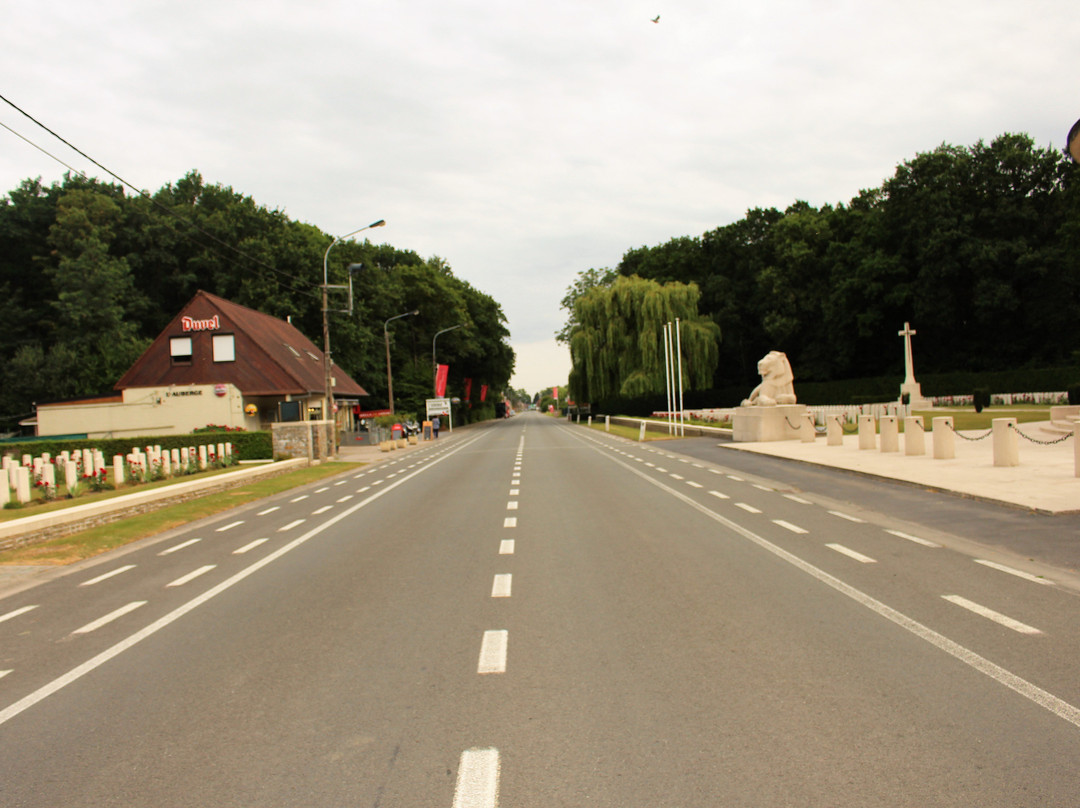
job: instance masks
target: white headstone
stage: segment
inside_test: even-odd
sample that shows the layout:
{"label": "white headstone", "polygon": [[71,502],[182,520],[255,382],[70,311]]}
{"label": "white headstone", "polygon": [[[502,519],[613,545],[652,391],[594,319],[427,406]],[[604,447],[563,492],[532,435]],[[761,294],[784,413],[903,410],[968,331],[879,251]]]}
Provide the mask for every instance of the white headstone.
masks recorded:
{"label": "white headstone", "polygon": [[124,458],[118,454],[113,457],[113,485],[118,487],[123,484],[125,480],[124,467]]}
{"label": "white headstone", "polygon": [[17,501],[24,504],[29,503],[31,498],[30,479],[30,468],[26,466],[22,466],[18,468],[17,477],[17,483],[15,487]]}

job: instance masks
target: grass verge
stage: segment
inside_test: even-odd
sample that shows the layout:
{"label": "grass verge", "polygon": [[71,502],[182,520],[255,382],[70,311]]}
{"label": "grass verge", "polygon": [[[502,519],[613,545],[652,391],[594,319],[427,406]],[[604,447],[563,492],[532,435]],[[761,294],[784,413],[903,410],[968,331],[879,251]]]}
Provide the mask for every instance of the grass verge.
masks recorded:
{"label": "grass verge", "polygon": [[357,468],[363,464],[336,462],[327,462],[249,484],[227,491],[209,495],[184,503],[165,507],[155,511],[130,517],[105,525],[31,545],[0,552],[0,565],[65,565],[97,555],[115,548],[251,502]]}

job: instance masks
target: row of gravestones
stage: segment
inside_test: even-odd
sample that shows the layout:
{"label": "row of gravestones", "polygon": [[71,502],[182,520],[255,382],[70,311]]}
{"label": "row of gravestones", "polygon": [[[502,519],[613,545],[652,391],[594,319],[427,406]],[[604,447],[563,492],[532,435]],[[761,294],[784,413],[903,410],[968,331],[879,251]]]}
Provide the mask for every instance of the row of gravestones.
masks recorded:
{"label": "row of gravestones", "polygon": [[[54,458],[48,452],[36,457],[26,454],[22,455],[21,463],[9,454],[0,459],[0,508],[12,500],[24,504],[30,501],[33,487],[37,486],[55,495],[58,473],[62,473],[69,493],[82,482],[93,480],[103,481],[108,471],[103,454],[97,449],[63,451]],[[112,460],[112,485],[119,486],[130,475],[132,479],[146,481],[158,472],[166,478],[192,469],[204,470],[219,459],[231,462],[233,447],[230,442],[164,450],[159,445],[133,449],[125,456],[115,455]]]}

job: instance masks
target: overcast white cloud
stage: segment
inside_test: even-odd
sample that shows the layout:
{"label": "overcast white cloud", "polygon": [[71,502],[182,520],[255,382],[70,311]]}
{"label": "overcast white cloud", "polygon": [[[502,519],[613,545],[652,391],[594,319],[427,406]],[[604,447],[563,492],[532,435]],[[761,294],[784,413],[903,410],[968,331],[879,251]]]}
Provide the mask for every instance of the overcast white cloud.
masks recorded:
{"label": "overcast white cloud", "polygon": [[[1060,147],[1080,108],[1071,74],[1080,45],[1080,17],[1067,2],[1001,0],[867,3],[844,0],[761,0],[751,3],[597,0],[591,3],[427,0],[368,2],[193,2],[52,0],[8,5],[0,53],[3,94],[136,186],[153,190],[193,170],[335,235],[383,217],[389,224],[376,238],[449,261],[455,273],[503,304],[519,359],[513,385],[531,391],[567,381],[569,355],[550,338],[565,319],[558,302],[580,269],[615,265],[628,248],[706,231],[740,218],[748,207],[847,202],[863,188],[878,186],[904,160],[944,142],[966,145],[1009,131],[1030,133],[1039,145]],[[65,169],[5,131],[0,131],[0,192],[27,178],[59,179]],[[4,104],[0,120],[87,173],[100,173]]]}

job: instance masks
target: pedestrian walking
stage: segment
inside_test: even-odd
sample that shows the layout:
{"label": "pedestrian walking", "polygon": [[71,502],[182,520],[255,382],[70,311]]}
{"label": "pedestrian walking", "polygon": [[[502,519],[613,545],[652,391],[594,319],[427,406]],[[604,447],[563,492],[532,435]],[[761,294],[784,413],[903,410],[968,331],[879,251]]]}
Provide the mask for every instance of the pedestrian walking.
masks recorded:
{"label": "pedestrian walking", "polygon": [[437,415],[432,418],[432,428],[434,436],[437,440],[439,434],[440,426],[440,419]]}

